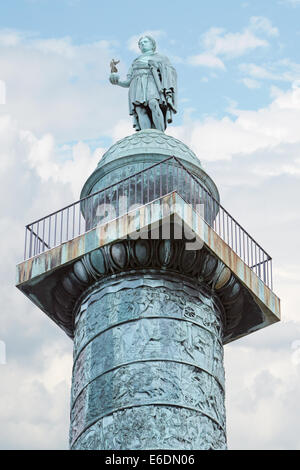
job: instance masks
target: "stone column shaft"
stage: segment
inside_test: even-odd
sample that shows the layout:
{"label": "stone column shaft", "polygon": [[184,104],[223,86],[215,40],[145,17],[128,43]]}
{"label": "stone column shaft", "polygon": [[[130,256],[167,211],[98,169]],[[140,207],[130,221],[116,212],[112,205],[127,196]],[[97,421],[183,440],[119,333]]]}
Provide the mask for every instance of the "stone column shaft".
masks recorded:
{"label": "stone column shaft", "polygon": [[70,441],[72,449],[226,449],[222,331],[221,313],[212,296],[205,294],[200,285],[183,276],[160,272],[152,273],[133,272],[116,277],[112,276],[97,284],[82,299],[78,309],[75,329]]}

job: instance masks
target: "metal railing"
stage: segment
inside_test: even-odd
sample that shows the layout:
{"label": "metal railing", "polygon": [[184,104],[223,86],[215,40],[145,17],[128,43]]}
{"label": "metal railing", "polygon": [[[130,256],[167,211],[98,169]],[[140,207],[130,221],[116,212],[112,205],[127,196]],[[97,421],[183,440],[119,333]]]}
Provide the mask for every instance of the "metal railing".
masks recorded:
{"label": "metal railing", "polygon": [[175,190],[188,204],[193,207],[215,231],[233,250],[268,286],[272,289],[272,259],[266,252],[210,193],[196,177],[175,157],[170,157],[111,185],[42,218],[26,226],[25,231],[25,244],[24,259],[30,258],[70,240],[103,223],[107,222],[125,214],[131,210],[155,200]]}

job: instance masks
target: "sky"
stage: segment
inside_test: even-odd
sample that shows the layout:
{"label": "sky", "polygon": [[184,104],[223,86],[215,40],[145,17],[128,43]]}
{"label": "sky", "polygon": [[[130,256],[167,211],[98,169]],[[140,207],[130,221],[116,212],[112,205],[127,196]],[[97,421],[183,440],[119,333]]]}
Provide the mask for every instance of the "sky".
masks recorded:
{"label": "sky", "polygon": [[120,138],[133,133],[127,107],[127,90],[111,85],[108,80],[110,59],[118,58],[120,75],[124,77],[137,52],[137,39],[146,32],[157,40],[158,51],[168,56],[178,72],[179,111],[166,133],[182,140],[196,152],[203,166],[218,186],[223,206],[233,215],[273,258],[275,292],[282,300],[282,321],[265,329],[225,346],[226,393],[228,448],[233,449],[300,449],[300,320],[298,299],[300,278],[299,262],[300,136],[300,38],[300,0],[229,0],[152,2],[84,0],[12,0],[1,4],[0,27],[0,204],[1,257],[0,286],[1,310],[0,321],[0,449],[68,449],[69,408],[72,359],[72,341],[15,287],[15,265],[22,260],[25,225],[78,199],[81,188],[106,149]]}

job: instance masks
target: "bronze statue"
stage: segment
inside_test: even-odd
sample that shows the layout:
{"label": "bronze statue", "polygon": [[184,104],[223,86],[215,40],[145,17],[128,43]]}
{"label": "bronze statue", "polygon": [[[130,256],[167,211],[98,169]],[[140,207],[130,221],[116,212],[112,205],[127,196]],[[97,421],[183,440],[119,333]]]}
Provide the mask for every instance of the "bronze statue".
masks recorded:
{"label": "bronze statue", "polygon": [[122,87],[129,88],[129,113],[133,118],[133,127],[137,130],[154,128],[163,131],[166,129],[168,123],[171,123],[173,114],[177,112],[177,78],[176,71],[169,61],[167,57],[157,53],[155,40],[149,36],[145,36],[139,39],[139,46],[142,54],[134,60],[127,75],[127,79],[122,81],[117,73],[112,73],[109,78],[110,82],[114,85],[118,85]]}

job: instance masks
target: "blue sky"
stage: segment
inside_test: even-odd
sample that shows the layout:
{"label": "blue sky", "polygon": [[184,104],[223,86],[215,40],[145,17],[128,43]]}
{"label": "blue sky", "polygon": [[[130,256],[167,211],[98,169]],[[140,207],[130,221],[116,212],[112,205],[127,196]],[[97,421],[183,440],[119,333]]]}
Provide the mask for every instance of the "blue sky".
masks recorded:
{"label": "blue sky", "polygon": [[124,76],[136,54],[137,37],[148,31],[156,38],[159,51],[170,58],[177,70],[179,90],[179,111],[167,133],[182,140],[196,152],[206,170],[218,185],[222,203],[274,258],[274,290],[282,299],[283,322],[225,347],[225,358],[227,385],[227,419],[229,448],[300,449],[300,348],[300,323],[298,295],[300,279],[299,215],[300,179],[300,0],[231,0],[152,2],[77,0],[12,0],[1,4],[0,33],[0,187],[1,214],[0,218],[1,248],[0,294],[1,298],[0,340],[6,343],[7,362],[0,366],[0,448],[67,448],[69,398],[72,358],[72,345],[69,339],[20,293],[14,287],[15,264],[21,260],[23,251],[23,229],[26,224],[78,199],[82,186],[109,145],[133,131],[127,108],[127,90],[112,86],[108,81],[109,63],[112,57],[120,59],[120,74]]}
{"label": "blue sky", "polygon": [[[298,1],[286,0],[263,1],[255,0],[248,1],[230,0],[226,1],[216,0],[209,2],[186,0],[184,8],[181,0],[172,0],[172,5],[168,2],[152,1],[146,6],[138,2],[126,1],[105,2],[94,0],[21,0],[4,3],[1,8],[1,28],[9,28],[27,32],[42,38],[61,37],[71,37],[73,44],[91,43],[100,40],[118,43],[114,49],[125,63],[129,64],[133,56],[126,49],[126,44],[130,35],[147,30],[160,31],[160,48],[183,60],[205,49],[202,44],[203,36],[211,27],[224,29],[221,37],[229,33],[241,33],[249,27],[249,18],[254,17],[266,18],[281,32],[272,36],[261,30],[253,33],[266,42],[264,46],[245,49],[246,53],[241,55],[225,54],[226,70],[207,69],[200,67],[196,70],[184,63],[177,64],[181,88],[180,93],[182,98],[195,101],[197,114],[214,113],[220,116],[225,113],[228,106],[228,100],[234,100],[242,107],[247,106],[253,108],[268,102],[268,83],[263,82],[251,94],[242,81],[248,75],[241,69],[240,65],[252,63],[261,64],[271,67],[274,63],[281,70],[279,62],[288,58],[291,62],[299,63],[300,48],[294,47],[300,34]],[[194,93],[199,81],[207,78],[208,82],[202,82],[199,91]],[[278,78],[281,87],[286,87],[287,83]]]}

